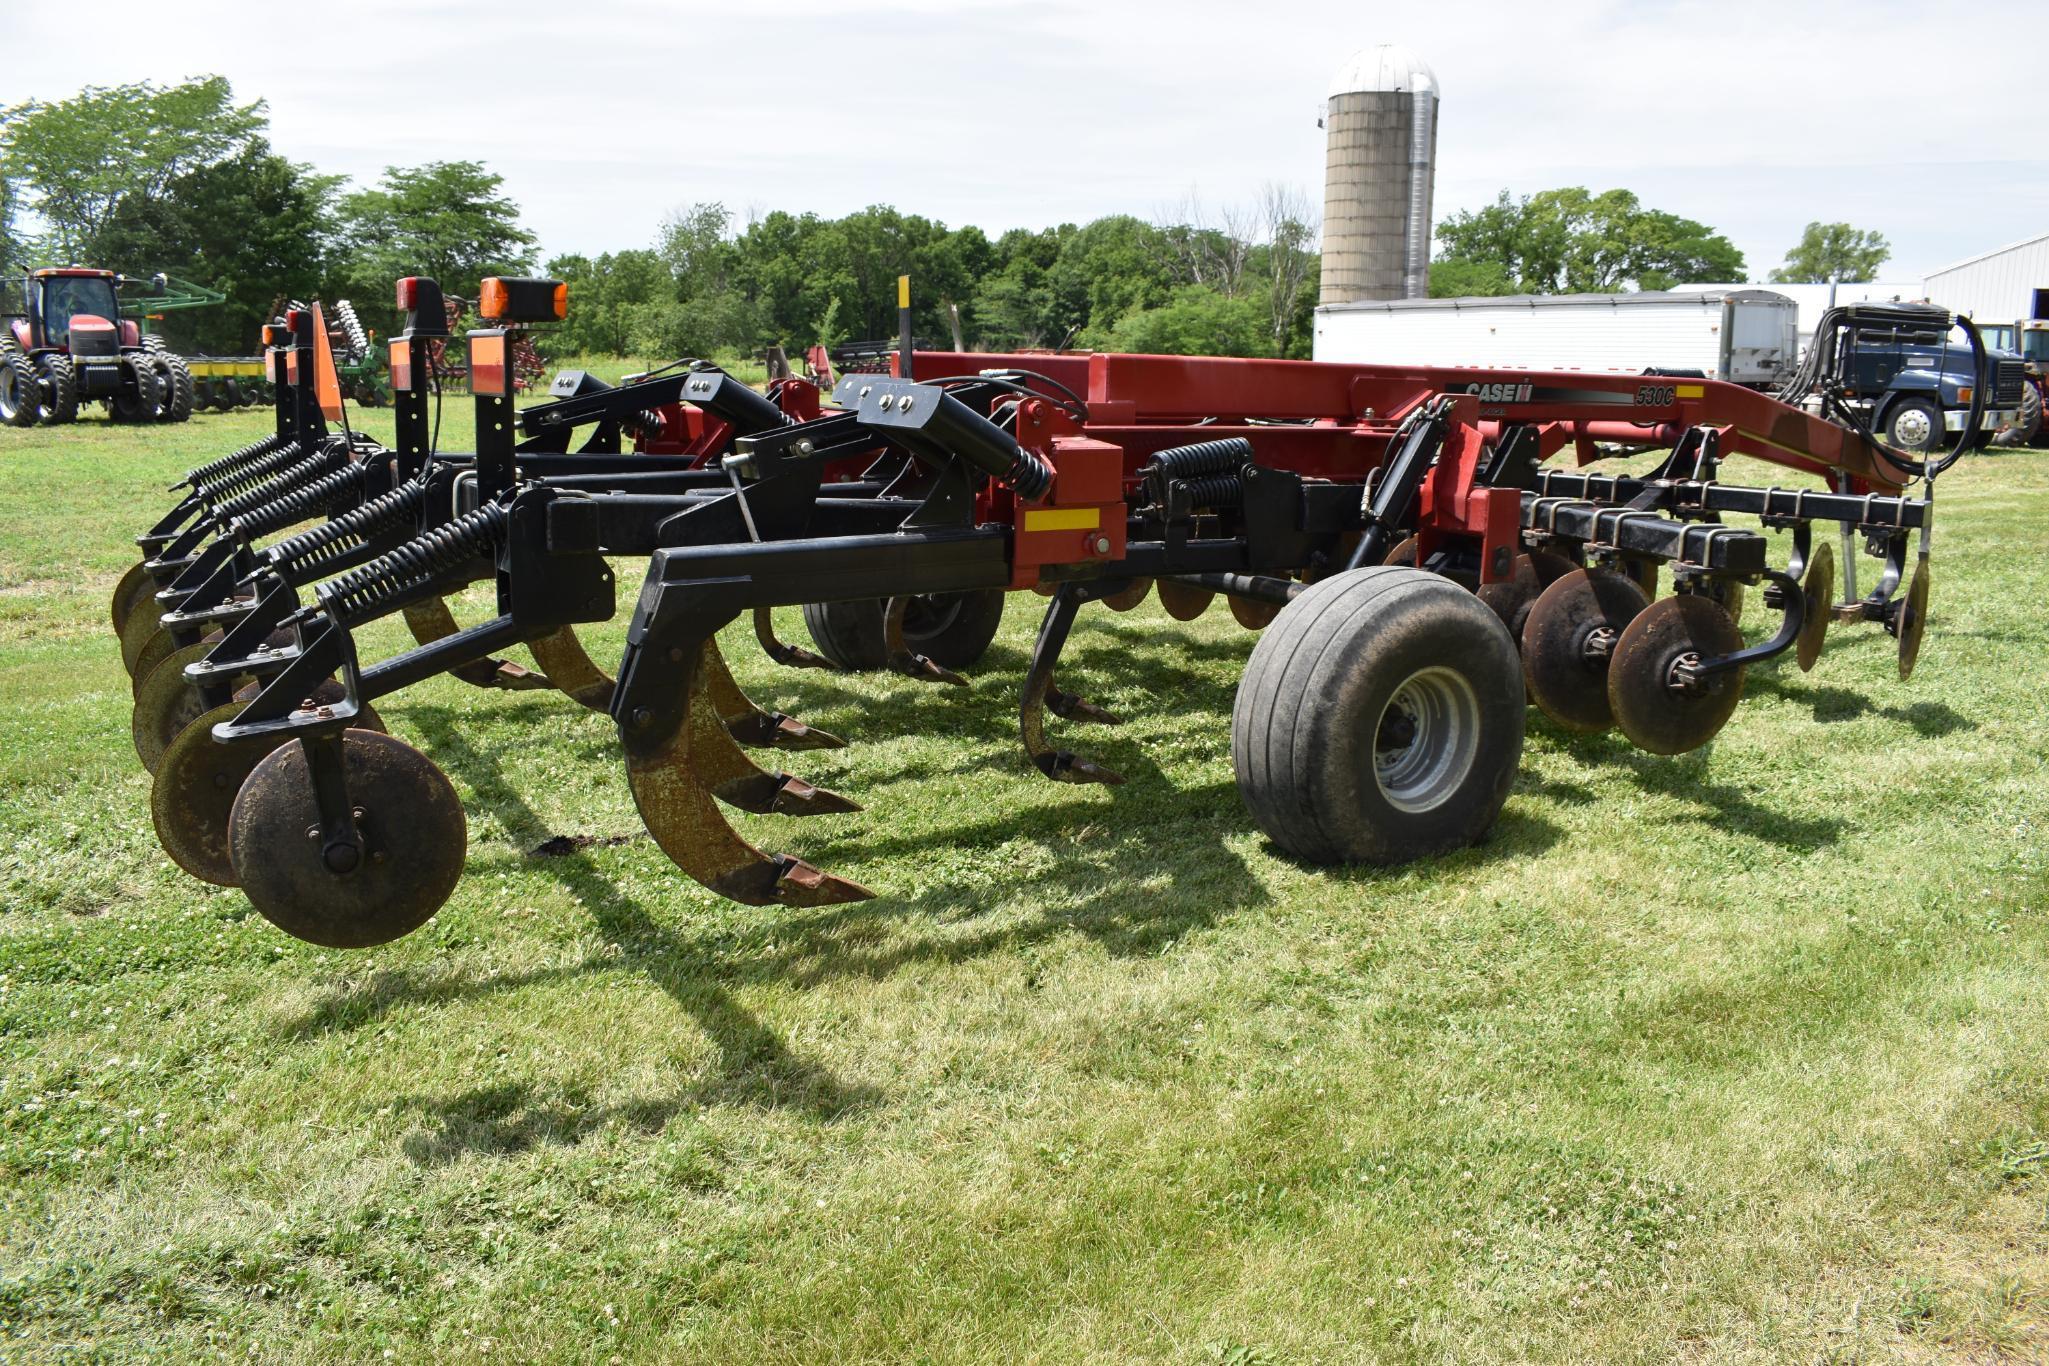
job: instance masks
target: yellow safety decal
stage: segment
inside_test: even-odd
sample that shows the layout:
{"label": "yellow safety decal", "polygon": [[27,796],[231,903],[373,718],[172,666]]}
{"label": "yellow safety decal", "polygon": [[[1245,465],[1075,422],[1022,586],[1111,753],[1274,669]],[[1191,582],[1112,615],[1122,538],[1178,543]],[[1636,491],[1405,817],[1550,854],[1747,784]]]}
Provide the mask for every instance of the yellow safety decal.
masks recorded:
{"label": "yellow safety decal", "polygon": [[1678,385],[1676,389],[1677,397],[1681,399],[1700,399],[1704,397],[1704,385]]}
{"label": "yellow safety decal", "polygon": [[1022,528],[1027,532],[1043,532],[1093,529],[1101,525],[1101,509],[1092,507],[1065,509],[1026,509]]}
{"label": "yellow safety decal", "polygon": [[910,276],[906,274],[898,276],[898,308],[903,309],[910,308]]}

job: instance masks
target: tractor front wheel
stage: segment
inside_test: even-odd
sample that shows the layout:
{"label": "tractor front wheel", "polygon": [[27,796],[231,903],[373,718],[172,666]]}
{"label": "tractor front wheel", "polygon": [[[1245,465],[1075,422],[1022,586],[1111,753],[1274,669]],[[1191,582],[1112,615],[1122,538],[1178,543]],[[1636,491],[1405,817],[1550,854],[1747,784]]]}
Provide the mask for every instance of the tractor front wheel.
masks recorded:
{"label": "tractor front wheel", "polygon": [[194,403],[194,381],[184,358],[166,350],[158,350],[154,357],[162,395],[158,418],[165,422],[183,422],[190,419]]}
{"label": "tractor front wheel", "polygon": [[1232,722],[1232,755],[1239,793],[1258,825],[1283,851],[1310,862],[1394,864],[1475,843],[1493,826],[1514,780],[1524,739],[1525,699],[1516,645],[1497,615],[1471,593],[1444,577],[1410,567],[1375,566],[1322,579],[1284,608],[1254,649],[1237,693]]}
{"label": "tractor front wheel", "polygon": [[164,406],[164,396],[161,376],[152,357],[144,353],[130,353],[123,359],[127,382],[110,400],[112,416],[116,421],[133,423],[159,420]]}
{"label": "tractor front wheel", "polygon": [[79,404],[75,369],[69,357],[59,352],[44,352],[36,358],[42,372],[44,399],[42,407],[44,421],[53,425],[69,424],[75,420]]}
{"label": "tractor front wheel", "polygon": [[0,353],[0,423],[15,427],[29,427],[35,424],[41,413],[41,386],[34,366],[27,356],[9,346]]}

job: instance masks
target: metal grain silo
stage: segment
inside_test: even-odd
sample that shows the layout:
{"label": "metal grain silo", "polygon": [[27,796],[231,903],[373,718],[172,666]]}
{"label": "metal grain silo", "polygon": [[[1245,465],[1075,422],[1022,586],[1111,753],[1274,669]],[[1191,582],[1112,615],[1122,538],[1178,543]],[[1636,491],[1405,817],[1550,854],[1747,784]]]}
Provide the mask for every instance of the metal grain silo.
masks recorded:
{"label": "metal grain silo", "polygon": [[1320,302],[1327,304],[1367,300],[1427,297],[1438,95],[1435,73],[1415,54],[1402,46],[1381,45],[1357,52],[1337,73],[1328,92],[1324,119],[1327,151]]}

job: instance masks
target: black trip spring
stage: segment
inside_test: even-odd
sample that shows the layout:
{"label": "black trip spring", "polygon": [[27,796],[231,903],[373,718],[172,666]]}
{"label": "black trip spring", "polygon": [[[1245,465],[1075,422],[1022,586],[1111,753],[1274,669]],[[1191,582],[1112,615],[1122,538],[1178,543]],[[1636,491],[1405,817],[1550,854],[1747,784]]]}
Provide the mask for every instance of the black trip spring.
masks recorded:
{"label": "black trip spring", "polygon": [[1251,443],[1241,436],[1181,446],[1161,451],[1142,469],[1150,502],[1157,506],[1165,506],[1168,500],[1168,486],[1178,480],[1188,480],[1236,471],[1254,459]]}
{"label": "black trip spring", "polygon": [[1028,500],[1035,500],[1044,496],[1053,481],[1053,469],[1033,454],[1020,448],[1005,482],[1020,496]]}
{"label": "black trip spring", "polygon": [[344,511],[359,504],[371,469],[368,465],[353,463],[333,471],[274,500],[235,518],[231,524],[231,531],[248,540],[274,533],[299,522]]}
{"label": "black trip spring", "polygon": [[482,559],[494,559],[509,516],[505,505],[491,502],[428,532],[316,590],[316,597],[331,619],[344,628],[351,628],[409,600],[413,594],[449,572]]}
{"label": "black trip spring", "polygon": [[214,479],[240,468],[267,454],[290,439],[274,434],[186,472],[184,483],[188,486],[195,486],[201,482]]}
{"label": "black trip spring", "polygon": [[228,472],[195,485],[195,492],[203,501],[212,504],[246,491],[305,456],[305,451],[297,441],[288,441],[240,469]]}
{"label": "black trip spring", "polygon": [[382,495],[335,517],[331,521],[289,537],[261,553],[264,563],[288,582],[302,584],[323,576],[325,567],[356,551],[374,537],[399,527],[417,524],[419,511],[425,500],[426,487],[423,481],[411,480]]}
{"label": "black trip spring", "polygon": [[212,510],[216,525],[221,526],[317,479],[347,460],[347,452],[341,449],[325,448],[319,452],[291,465],[257,485],[218,504]]}
{"label": "black trip spring", "polygon": [[1245,490],[1241,473],[1233,472],[1180,481],[1180,489],[1175,493],[1176,501],[1185,496],[1186,510],[1219,509],[1243,506]]}

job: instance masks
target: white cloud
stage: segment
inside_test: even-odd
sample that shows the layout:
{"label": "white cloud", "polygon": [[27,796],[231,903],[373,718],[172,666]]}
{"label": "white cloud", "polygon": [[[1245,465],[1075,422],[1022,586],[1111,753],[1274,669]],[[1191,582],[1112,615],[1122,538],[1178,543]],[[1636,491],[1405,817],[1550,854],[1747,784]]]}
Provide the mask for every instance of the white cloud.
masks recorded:
{"label": "white cloud", "polygon": [[0,71],[0,101],[62,96],[85,84],[223,72],[243,98],[267,98],[280,151],[367,183],[386,164],[475,157],[498,170],[550,252],[645,244],[666,211],[697,200],[837,213],[875,202],[991,230],[1166,208],[1194,187],[1212,202],[1248,199],[1268,179],[1319,189],[1323,148],[1315,120],[1328,76],[1355,47],[1403,41],[1433,64],[1444,92],[1437,214],[1556,184],[1618,187],[1727,231],[1762,276],[1811,218],[1840,218],[1886,233],[1896,246],[1892,272],[1910,274],[2049,226],[2049,166],[2027,98],[2040,0],[1992,0],[1968,6],[1874,0],[1792,0],[1769,6],[1721,2],[1379,5],[1333,0],[1271,5],[889,0],[852,7],[589,0],[581,4],[369,2],[264,13],[210,0],[177,6],[101,0],[81,42],[75,10],[21,3],[0,4],[0,50],[34,55]]}

